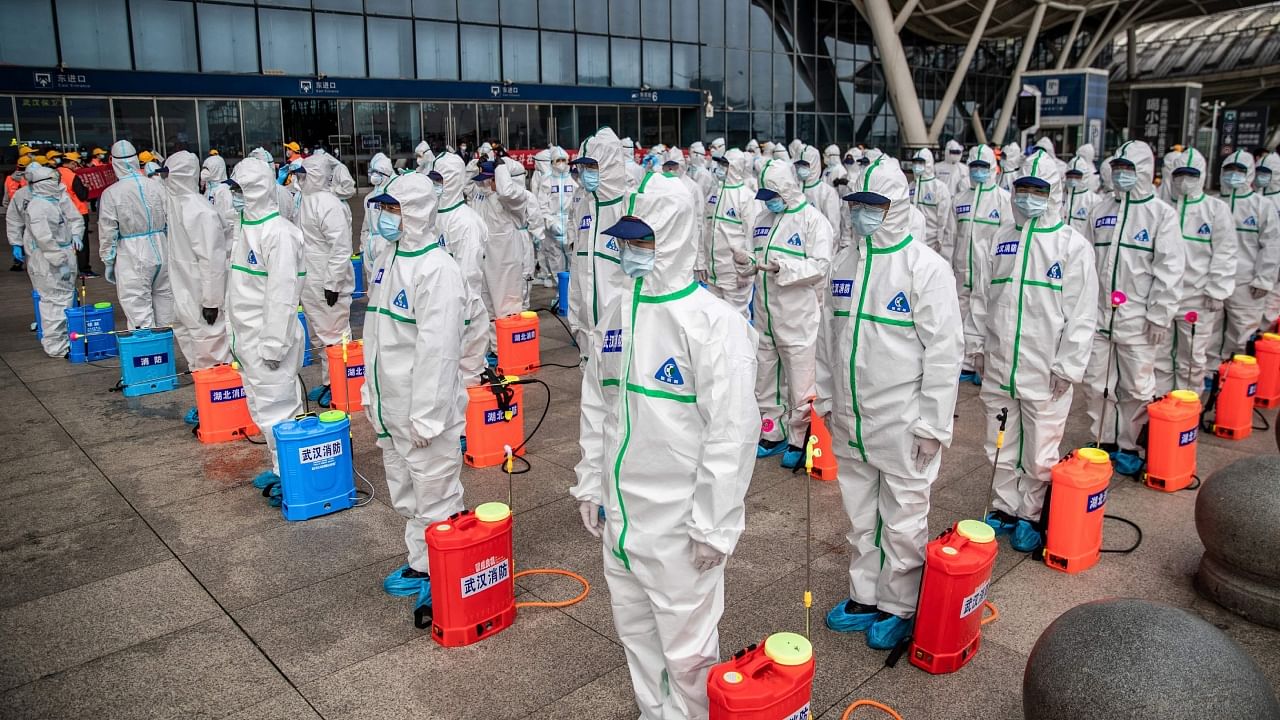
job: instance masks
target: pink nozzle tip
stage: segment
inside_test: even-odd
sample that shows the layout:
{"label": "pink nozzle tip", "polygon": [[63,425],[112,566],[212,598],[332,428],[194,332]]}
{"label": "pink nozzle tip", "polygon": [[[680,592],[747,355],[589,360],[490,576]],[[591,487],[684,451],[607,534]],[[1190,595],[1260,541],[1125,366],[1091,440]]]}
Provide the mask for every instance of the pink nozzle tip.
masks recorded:
{"label": "pink nozzle tip", "polygon": [[74,340],[78,339],[79,335],[80,334],[76,332],[73,332],[69,333],[69,340]]}
{"label": "pink nozzle tip", "polygon": [[1111,304],[1116,307],[1123,305],[1127,302],[1127,297],[1124,292],[1117,290],[1112,292],[1111,297]]}
{"label": "pink nozzle tip", "polygon": [[1197,311],[1189,311],[1185,316],[1185,320],[1189,323],[1193,324],[1197,322],[1199,317]]}

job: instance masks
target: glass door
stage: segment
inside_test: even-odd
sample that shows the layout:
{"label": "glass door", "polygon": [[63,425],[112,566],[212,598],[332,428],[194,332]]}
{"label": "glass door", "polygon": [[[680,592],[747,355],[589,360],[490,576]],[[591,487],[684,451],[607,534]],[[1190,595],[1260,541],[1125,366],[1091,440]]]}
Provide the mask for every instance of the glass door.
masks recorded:
{"label": "glass door", "polygon": [[17,113],[17,129],[19,141],[32,147],[51,146],[63,148],[67,145],[68,139],[63,110],[63,98],[37,97],[15,97]]}
{"label": "glass door", "polygon": [[477,125],[478,139],[480,143],[496,141],[506,145],[502,112],[502,105],[494,103],[482,103],[477,106]]}
{"label": "glass door", "polygon": [[138,152],[157,148],[159,144],[154,99],[115,99],[113,103],[113,114],[117,139],[124,139],[132,143]]}
{"label": "glass door", "polygon": [[114,139],[110,101],[105,98],[92,98],[70,97],[65,100],[69,130],[69,143],[86,153],[97,147],[108,151]]}
{"label": "glass door", "polygon": [[452,132],[454,145],[464,160],[469,160],[478,147],[476,127],[476,106],[472,103],[451,103],[449,107],[453,126]]}
{"label": "glass door", "polygon": [[[356,102],[354,109],[355,152],[353,157],[343,157],[355,177],[366,174],[368,161],[376,153],[383,152],[387,145],[389,129],[388,102]],[[356,166],[352,167],[351,159],[355,161]]]}
{"label": "glass door", "polygon": [[507,144],[509,148],[526,149],[540,148],[545,145],[532,145],[530,116],[527,105],[522,104],[507,104],[504,109],[504,121],[506,132]]}
{"label": "glass door", "polygon": [[243,122],[243,134],[246,151],[251,151],[258,147],[263,147],[279,162],[283,162],[282,117],[280,100],[244,100],[240,103]]}
{"label": "glass door", "polygon": [[417,145],[423,138],[421,122],[422,118],[421,109],[418,102],[391,102],[390,106],[389,121],[389,140],[384,150],[397,168],[416,169],[416,162],[414,151]]}
{"label": "glass door", "polygon": [[218,150],[230,168],[236,161],[243,157],[243,138],[241,129],[240,104],[239,100],[199,100],[198,105],[200,134],[198,155],[203,156],[211,150]]}
{"label": "glass door", "polygon": [[[552,107],[553,125],[553,134],[556,144],[567,150],[577,148],[579,136],[575,127],[575,113],[573,105],[557,105]],[[590,133],[592,128],[585,131]]]}
{"label": "glass door", "polygon": [[155,149],[165,157],[177,151],[198,151],[197,139],[199,135],[197,124],[195,101],[190,99],[156,99],[157,137],[159,142]]}
{"label": "glass door", "polygon": [[448,103],[422,103],[422,122],[423,138],[437,155],[447,146],[456,147],[452,135],[450,111]]}
{"label": "glass door", "polygon": [[555,135],[551,113],[551,107],[547,105],[528,105],[529,125],[529,147],[538,149],[548,147]]}

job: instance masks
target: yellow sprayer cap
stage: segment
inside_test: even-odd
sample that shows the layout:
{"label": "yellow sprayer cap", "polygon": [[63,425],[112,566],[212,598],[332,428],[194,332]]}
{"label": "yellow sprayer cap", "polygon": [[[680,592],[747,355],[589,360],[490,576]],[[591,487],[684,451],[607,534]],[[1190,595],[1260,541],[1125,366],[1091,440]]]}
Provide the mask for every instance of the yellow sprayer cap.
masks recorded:
{"label": "yellow sprayer cap", "polygon": [[1170,394],[1176,401],[1187,403],[1199,402],[1199,397],[1196,392],[1189,390],[1173,390]]}
{"label": "yellow sprayer cap", "polygon": [[323,422],[338,422],[346,418],[346,413],[340,410],[329,410],[319,414],[318,419]]}
{"label": "yellow sprayer cap", "polygon": [[1100,464],[1110,462],[1110,455],[1105,451],[1098,448],[1081,448],[1076,451],[1077,456],[1093,464]]}
{"label": "yellow sprayer cap", "polygon": [[94,304],[94,309],[110,309],[112,306],[110,302],[104,302],[98,302]]}
{"label": "yellow sprayer cap", "polygon": [[1262,334],[1262,338],[1271,341],[1280,341],[1280,334],[1267,332]]}
{"label": "yellow sprayer cap", "polygon": [[534,319],[537,317],[537,313],[534,311],[529,311],[528,310],[520,312],[520,317],[527,319]]}
{"label": "yellow sprayer cap", "polygon": [[961,536],[975,543],[982,544],[990,543],[995,541],[995,531],[985,522],[970,519],[960,521],[957,525],[957,533]]}
{"label": "yellow sprayer cap", "polygon": [[765,655],[779,665],[792,666],[802,665],[810,661],[813,655],[811,642],[797,633],[782,632],[770,635],[766,640],[764,646]]}
{"label": "yellow sprayer cap", "polygon": [[490,502],[479,505],[475,510],[474,513],[479,520],[483,522],[500,522],[510,517],[511,513],[510,509],[506,504],[499,502]]}
{"label": "yellow sprayer cap", "polygon": [[1237,354],[1233,356],[1232,361],[1237,363],[1249,365],[1255,365],[1257,360],[1252,356],[1241,354]]}

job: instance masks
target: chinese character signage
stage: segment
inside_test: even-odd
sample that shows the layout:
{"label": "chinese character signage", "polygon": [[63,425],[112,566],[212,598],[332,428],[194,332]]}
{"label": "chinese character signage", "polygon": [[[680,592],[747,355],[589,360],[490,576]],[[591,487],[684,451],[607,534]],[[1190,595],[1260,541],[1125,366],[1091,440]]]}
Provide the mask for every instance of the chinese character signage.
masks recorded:
{"label": "chinese character signage", "polygon": [[1129,120],[1129,139],[1144,141],[1151,145],[1158,159],[1174,145],[1191,145],[1195,138],[1201,90],[1200,85],[1195,83],[1184,84],[1152,86],[1136,86],[1130,89]]}

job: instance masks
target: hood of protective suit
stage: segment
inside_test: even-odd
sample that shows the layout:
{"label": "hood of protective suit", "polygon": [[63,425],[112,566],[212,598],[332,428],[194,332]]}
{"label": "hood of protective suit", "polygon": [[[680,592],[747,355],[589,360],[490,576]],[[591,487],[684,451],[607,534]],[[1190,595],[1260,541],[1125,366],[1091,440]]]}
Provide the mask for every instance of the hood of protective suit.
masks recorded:
{"label": "hood of protective suit", "polygon": [[953,139],[951,139],[946,142],[945,149],[947,153],[944,159],[945,162],[951,162],[950,153],[954,151],[959,153],[959,157],[956,162],[960,162],[963,158],[964,150],[963,146],[957,141]]}
{"label": "hood of protective suit", "polygon": [[1099,181],[1100,189],[1108,192],[1112,190],[1110,161],[1115,158],[1113,154],[1102,161],[1099,165]]}
{"label": "hood of protective suit", "polygon": [[1178,199],[1185,195],[1179,191],[1179,182],[1172,175],[1172,171],[1180,167],[1192,167],[1199,170],[1200,174],[1193,178],[1189,176],[1186,177],[1191,187],[1186,196],[1197,197],[1203,193],[1204,184],[1207,171],[1207,161],[1203,154],[1189,147],[1186,152],[1180,154],[1173,169],[1169,172],[1171,184],[1169,188],[1170,196]]}
{"label": "hood of protective suit", "polygon": [[681,180],[656,173],[650,175],[638,190],[627,195],[627,214],[640,218],[654,230],[655,248],[655,260],[653,269],[643,277],[642,294],[649,296],[666,294],[687,288],[693,281],[693,270],[698,250],[696,239],[696,224],[699,220],[693,201]]}
{"label": "hood of protective suit", "polygon": [[759,187],[778,193],[784,200],[788,209],[794,209],[800,206],[805,200],[799,181],[795,174],[793,164],[786,160],[771,159],[765,161],[759,176]]}
{"label": "hood of protective suit", "polygon": [[[799,159],[808,163],[811,171],[809,186],[820,182],[823,169],[822,158],[818,149],[814,146],[804,145],[800,151],[800,155]],[[807,184],[802,183],[802,188]]]}
{"label": "hood of protective suit", "polygon": [[466,165],[459,155],[451,153],[444,153],[436,158],[432,169],[441,175],[443,188],[439,201],[441,208],[452,208],[464,200],[464,190],[468,181],[466,169]]}
{"label": "hood of protective suit", "polygon": [[299,185],[301,192],[307,195],[315,194],[327,190],[330,184],[333,165],[329,156],[313,155],[302,161],[302,167],[306,172]]}
{"label": "hood of protective suit", "polygon": [[749,168],[750,158],[751,157],[736,148],[728,150],[723,157],[729,162],[726,171],[725,185],[737,185],[742,184],[750,172]]}
{"label": "hood of protective suit", "polygon": [[[1246,179],[1243,192],[1246,194],[1251,190],[1255,174],[1255,159],[1253,155],[1247,151],[1243,150],[1237,150],[1224,158],[1221,164],[1221,168],[1225,168],[1226,164],[1240,164],[1246,166]],[[1230,188],[1224,188],[1225,193]]]}
{"label": "hood of protective suit", "polygon": [[689,146],[690,157],[705,157],[707,153],[706,149],[702,142],[696,141]]}
{"label": "hood of protective suit", "polygon": [[274,162],[274,158],[270,152],[261,147],[258,147],[249,152],[249,156],[256,158],[270,165]]}
{"label": "hood of protective suit", "polygon": [[924,174],[919,179],[929,179],[935,177],[934,168],[934,158],[930,148],[923,148],[915,153],[913,157],[913,161],[918,160],[922,161],[925,166]]}
{"label": "hood of protective suit", "polygon": [[55,197],[62,189],[61,183],[57,181],[58,175],[57,171],[45,166],[32,163],[26,171],[26,176],[30,190],[33,195],[48,197]]}
{"label": "hood of protective suit", "polygon": [[[1063,194],[1063,179],[1059,172],[1056,160],[1052,155],[1041,149],[1026,158],[1024,165],[1025,171],[1021,177],[1035,177],[1045,181],[1051,186],[1048,206],[1036,223],[1036,227],[1050,227],[1061,220],[1061,206]],[[1016,220],[1020,225],[1028,220],[1015,203],[1011,206]]]}
{"label": "hood of protective suit", "polygon": [[[1272,184],[1280,182],[1280,153],[1274,151],[1265,156],[1260,165],[1272,171],[1273,175]],[[1273,192],[1280,188],[1274,187],[1270,187],[1267,191]]]}
{"label": "hood of protective suit", "polygon": [[130,176],[139,174],[141,168],[136,149],[128,140],[120,140],[113,144],[111,149],[112,167],[117,179],[123,179]]}
{"label": "hood of protective suit", "polygon": [[725,154],[726,148],[726,140],[722,137],[717,137],[711,142],[710,151],[712,157],[717,157]]}
{"label": "hood of protective suit", "polygon": [[1154,155],[1149,145],[1141,141],[1130,141],[1120,145],[1115,154],[1114,159],[1125,159],[1135,164],[1137,175],[1137,184],[1129,193],[1132,198],[1141,199],[1151,196],[1153,192],[1154,166]]}
{"label": "hood of protective suit", "polygon": [[558,146],[553,146],[549,151],[549,172],[553,171],[554,169],[551,165],[558,161],[568,161],[569,157],[566,151],[562,148]]}
{"label": "hood of protective suit", "polygon": [[631,152],[634,156],[635,145],[634,140],[629,137],[625,137],[620,140],[621,145],[624,150]]}
{"label": "hood of protective suit", "polygon": [[[1084,157],[1076,156],[1068,164],[1068,171],[1073,171],[1081,173],[1084,177],[1083,180],[1087,182],[1090,176],[1094,171],[1093,166]],[[1065,177],[1064,179],[1064,189],[1065,187]]]}
{"label": "hood of protective suit", "polygon": [[1022,149],[1019,143],[1013,142],[1002,147],[1002,152],[1001,159],[1002,167],[1006,166],[1012,169],[1016,169],[1020,168],[1023,155]]}
{"label": "hood of protective suit", "polygon": [[394,177],[396,173],[392,162],[389,157],[383,153],[379,152],[372,157],[369,163],[369,171],[379,173],[389,178]]}
{"label": "hood of protective suit", "polygon": [[1052,157],[1056,158],[1056,149],[1052,139],[1047,136],[1043,136],[1036,141],[1035,146],[1045,150]]}
{"label": "hood of protective suit", "polygon": [[[970,149],[968,162],[973,162],[980,161],[988,163],[992,170],[991,178],[986,185],[995,184],[996,170],[998,163],[992,148],[984,144],[979,144]],[[967,164],[965,170],[967,175]]]}
{"label": "hood of protective suit", "polygon": [[747,152],[751,154],[759,154],[760,146],[758,142],[755,138],[752,138],[747,141],[746,148]]}
{"label": "hood of protective suit", "polygon": [[579,155],[589,157],[596,160],[599,166],[600,184],[594,194],[598,201],[608,201],[622,196],[627,187],[627,172],[623,162],[623,149],[621,141],[610,127],[604,126],[584,139],[580,148]]}
{"label": "hood of protective suit", "polygon": [[840,163],[842,155],[839,146],[834,144],[831,144],[826,147],[823,152],[823,161],[825,166],[833,166]]}
{"label": "hood of protective suit", "polygon": [[421,173],[409,173],[395,177],[392,181],[382,188],[382,192],[390,195],[399,202],[401,210],[401,225],[402,233],[398,242],[399,250],[410,251],[421,249],[430,243],[437,242],[432,231],[438,206],[433,183]]}
{"label": "hood of protective suit", "polygon": [[[789,153],[788,148],[779,143],[773,145],[770,154],[774,159],[785,160],[790,160],[792,156]],[[800,147],[804,147],[802,143]]]}
{"label": "hood of protective suit", "polygon": [[275,197],[275,176],[269,165],[254,156],[238,162],[230,178],[239,186],[245,202],[244,217],[250,220],[262,219],[269,214],[279,210]]}
{"label": "hood of protective suit", "polygon": [[199,180],[207,184],[221,182],[227,180],[227,173],[225,160],[219,155],[213,155],[205,158],[203,162]]}
{"label": "hood of protective suit", "polygon": [[424,140],[419,142],[415,148],[415,152],[416,168],[420,171],[425,171],[424,168],[428,167],[435,156],[427,142]]}
{"label": "hood of protective suit", "polygon": [[910,204],[908,184],[905,176],[896,163],[888,162],[884,157],[872,162],[867,168],[851,176],[850,192],[873,192],[888,198],[891,204],[883,222],[872,236],[873,245],[880,247],[891,247],[899,243],[910,231],[913,206]]}
{"label": "hood of protective suit", "polygon": [[1096,150],[1090,143],[1086,143],[1077,150],[1076,156],[1083,159],[1092,165],[1096,159]]}
{"label": "hood of protective suit", "polygon": [[803,151],[807,146],[804,142],[797,138],[791,141],[787,146],[787,149],[789,157],[793,162],[800,159]]}
{"label": "hood of protective suit", "polygon": [[551,171],[550,165],[551,161],[551,149],[547,148],[539,151],[533,157],[535,167],[535,171],[543,175],[548,175]]}
{"label": "hood of protective suit", "polygon": [[164,165],[168,170],[168,176],[162,181],[166,190],[172,196],[199,194],[199,187],[200,165],[195,155],[187,151],[179,151],[170,156]]}
{"label": "hood of protective suit", "polygon": [[683,174],[686,167],[686,159],[682,150],[677,147],[671,147],[665,154],[663,158],[663,163],[676,163],[679,169],[676,172],[677,176]]}

